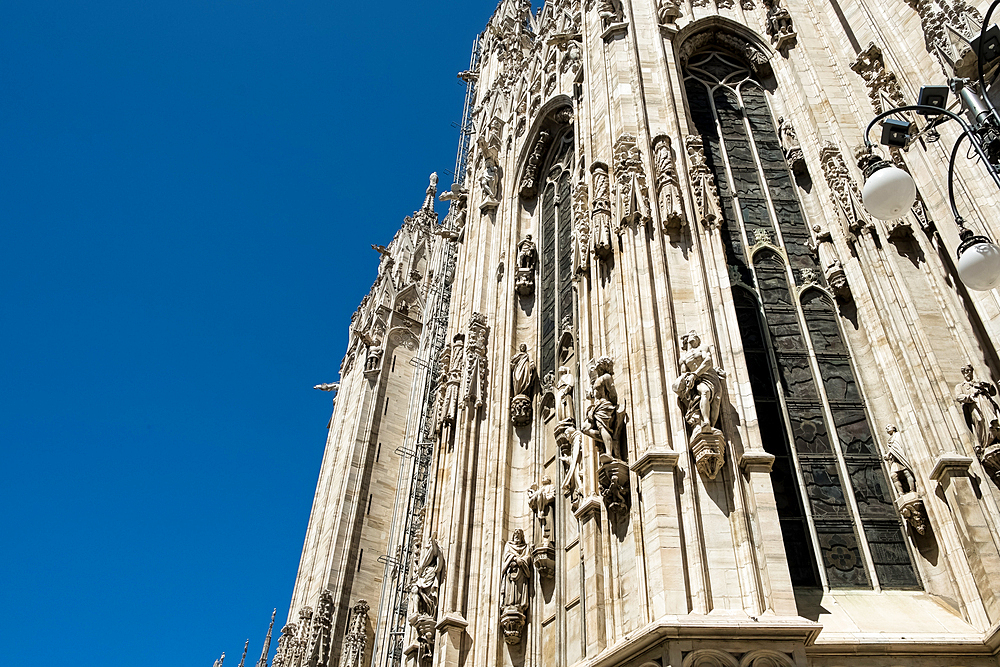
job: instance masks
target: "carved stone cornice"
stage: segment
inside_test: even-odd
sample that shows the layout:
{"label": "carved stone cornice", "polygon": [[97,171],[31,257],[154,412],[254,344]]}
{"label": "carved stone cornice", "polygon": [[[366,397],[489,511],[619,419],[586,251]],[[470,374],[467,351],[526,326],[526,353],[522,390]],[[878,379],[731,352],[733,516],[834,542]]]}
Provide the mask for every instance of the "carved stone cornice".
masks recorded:
{"label": "carved stone cornice", "polygon": [[630,465],[631,470],[640,476],[645,476],[645,474],[651,471],[667,471],[674,470],[677,466],[681,453],[674,451],[663,452],[659,451],[648,451],[636,461]]}
{"label": "carved stone cornice", "polygon": [[939,456],[935,461],[929,477],[931,479],[940,483],[944,483],[949,478],[955,476],[966,476],[973,461],[971,457],[964,456],[954,453],[947,453]]}

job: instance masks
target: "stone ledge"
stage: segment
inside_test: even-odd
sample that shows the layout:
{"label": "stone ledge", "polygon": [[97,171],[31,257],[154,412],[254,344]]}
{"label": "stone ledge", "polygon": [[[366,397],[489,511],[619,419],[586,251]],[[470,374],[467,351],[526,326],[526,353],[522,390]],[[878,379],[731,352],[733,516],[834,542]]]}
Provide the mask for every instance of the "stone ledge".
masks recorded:
{"label": "stone ledge", "polygon": [[578,508],[573,512],[577,519],[584,520],[590,513],[597,513],[599,516],[602,506],[602,500],[600,496],[590,495],[582,500]]}
{"label": "stone ledge", "polygon": [[740,459],[739,465],[742,470],[749,473],[770,473],[775,460],[775,456],[766,452],[758,450],[744,452]]}
{"label": "stone ledge", "polygon": [[931,479],[940,483],[946,475],[966,475],[973,460],[972,458],[952,453],[940,455],[936,460],[930,475]]}
{"label": "stone ledge", "polygon": [[650,624],[625,636],[615,645],[606,649],[589,660],[584,660],[576,664],[585,667],[616,667],[661,642],[671,640],[695,640],[700,639],[722,641],[769,642],[793,642],[809,646],[821,632],[821,625],[801,617],[786,617],[764,616],[755,619],[741,614],[731,615],[691,615],[686,616],[671,616]]}
{"label": "stone ledge", "polygon": [[641,476],[647,472],[655,468],[660,468],[668,470],[676,469],[680,454],[674,451],[664,452],[659,452],[651,451],[646,453],[630,466],[632,470]]}
{"label": "stone ledge", "polygon": [[439,631],[447,631],[452,628],[461,629],[468,627],[469,623],[465,618],[456,612],[449,612],[442,617],[438,622],[436,628]]}

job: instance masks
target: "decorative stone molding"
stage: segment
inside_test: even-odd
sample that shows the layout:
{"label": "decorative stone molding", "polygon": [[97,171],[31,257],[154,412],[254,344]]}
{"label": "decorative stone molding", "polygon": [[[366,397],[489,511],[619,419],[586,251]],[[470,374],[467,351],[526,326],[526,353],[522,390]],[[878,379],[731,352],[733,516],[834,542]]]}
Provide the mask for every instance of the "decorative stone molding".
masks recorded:
{"label": "decorative stone molding", "polygon": [[514,355],[510,362],[512,383],[511,421],[514,426],[525,426],[530,424],[532,416],[532,396],[534,391],[536,372],[534,363],[529,356],[526,344],[521,344],[518,353]]}
{"label": "decorative stone molding", "polygon": [[602,453],[599,457],[598,478],[598,486],[605,505],[611,518],[617,520],[627,514],[629,502],[629,467],[621,460]]}
{"label": "decorative stone molding", "polygon": [[311,630],[309,634],[309,643],[305,653],[305,663],[315,665],[328,665],[332,648],[333,594],[330,590],[324,588],[320,594],[315,613],[311,619]]}
{"label": "decorative stone molding", "polygon": [[529,296],[534,293],[535,285],[535,276],[537,261],[537,251],[531,235],[527,235],[518,245],[516,274],[515,279],[515,291],[522,296]]}
{"label": "decorative stone molding", "polygon": [[637,225],[651,220],[648,189],[643,164],[642,153],[636,144],[635,136],[627,133],[621,135],[616,142],[613,150],[615,178],[617,182],[622,224],[619,228],[619,233],[623,225]]}
{"label": "decorative stone molding", "polygon": [[847,229],[852,235],[856,236],[872,228],[872,224],[861,202],[861,193],[855,181],[851,176],[846,162],[839,148],[834,143],[828,141],[823,146],[820,153],[821,162],[825,178],[831,190],[832,200]]}
{"label": "decorative stone molding", "polygon": [[653,161],[657,199],[661,221],[665,232],[683,228],[687,223],[683,210],[683,205],[676,171],[671,139],[666,135],[658,135],[652,141]]}
{"label": "decorative stone molding", "polygon": [[695,217],[701,224],[710,229],[716,229],[722,222],[721,204],[719,198],[714,176],[707,165],[703,141],[700,135],[688,135],[685,140],[689,164],[689,174],[694,196],[695,210]]}
{"label": "decorative stone molding", "polygon": [[881,49],[873,42],[850,64],[851,69],[860,75],[864,80],[869,92],[869,97],[876,114],[882,113],[888,108],[904,106],[906,102],[900,85],[895,74],[886,70]]}
{"label": "decorative stone molding", "polygon": [[[744,56],[750,65],[751,70],[760,77],[766,77],[772,74],[772,70],[769,57],[762,49],[745,38],[723,29],[715,30],[709,29],[694,35],[685,40],[679,50],[679,59],[682,67],[686,67],[689,57],[709,45],[717,45],[733,51]],[[694,0],[694,6],[699,6],[699,0]],[[703,0],[702,4],[707,5],[709,0]]]}
{"label": "decorative stone molding", "polygon": [[824,276],[828,284],[835,295],[845,300],[850,300],[851,296],[851,292],[842,262],[837,258],[833,258],[824,268]]}
{"label": "decorative stone molding", "polygon": [[488,379],[487,340],[489,331],[486,316],[480,313],[473,313],[470,320],[468,344],[466,348],[465,369],[465,393],[463,401],[466,406],[473,406],[477,411],[484,403],[487,391]]}
{"label": "decorative stone molding", "polygon": [[501,571],[500,596],[500,622],[505,642],[509,644],[519,644],[526,621],[526,615],[529,605],[532,559],[525,541],[523,530],[516,528],[504,548]]}
{"label": "decorative stone molding", "polygon": [[582,178],[573,186],[573,212],[576,225],[575,231],[574,256],[574,275],[580,275],[589,269],[590,240],[591,232],[587,185]]}
{"label": "decorative stone molding", "polygon": [[540,166],[552,135],[547,130],[542,129],[539,134],[534,147],[528,159],[523,178],[520,187],[520,195],[523,197],[534,197],[537,193],[537,182],[538,170]]}
{"label": "decorative stone molding", "polygon": [[359,600],[352,609],[349,630],[344,642],[344,647],[341,660],[340,667],[361,667],[367,646],[367,630],[369,606],[365,600]]}
{"label": "decorative stone molding", "polygon": [[972,462],[973,458],[951,453],[947,453],[939,456],[936,460],[929,476],[933,480],[942,484],[946,483],[949,478],[955,476],[967,476]]}
{"label": "decorative stone molding", "polygon": [[968,43],[979,35],[982,18],[978,10],[962,0],[907,0],[907,3],[919,14],[927,50],[938,57],[946,77],[973,78],[977,76],[977,56]]}
{"label": "decorative stone molding", "polygon": [[591,230],[594,254],[599,258],[606,258],[612,253],[611,232],[611,217],[610,184],[608,166],[601,162],[595,162],[591,167],[593,183],[592,221]]}
{"label": "decorative stone molding", "polygon": [[787,8],[782,6],[780,0],[762,0],[768,9],[766,16],[766,32],[777,50],[784,52],[789,48],[795,45],[797,40],[797,35],[794,29],[791,16]]}

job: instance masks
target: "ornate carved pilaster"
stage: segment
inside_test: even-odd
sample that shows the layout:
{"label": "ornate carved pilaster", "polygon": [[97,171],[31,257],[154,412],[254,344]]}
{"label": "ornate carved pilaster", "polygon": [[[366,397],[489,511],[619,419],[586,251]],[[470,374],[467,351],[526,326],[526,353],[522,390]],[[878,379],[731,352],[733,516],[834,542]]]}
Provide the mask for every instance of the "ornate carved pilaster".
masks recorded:
{"label": "ornate carved pilaster", "polygon": [[951,2],[947,0],[907,0],[907,3],[919,14],[926,46],[928,51],[936,55],[946,76],[951,77],[970,78],[977,75],[977,56],[968,43],[979,34],[982,18],[977,10],[962,0]]}
{"label": "ornate carved pilaster", "polygon": [[367,631],[369,606],[365,600],[359,600],[352,609],[349,630],[344,642],[344,647],[340,667],[363,667],[363,661],[367,645]]}
{"label": "ornate carved pilaster", "polygon": [[595,162],[591,167],[594,191],[593,195],[591,235],[595,255],[600,258],[606,258],[612,252],[611,233],[611,215],[610,184],[608,166],[601,162]]}
{"label": "ornate carved pilaster", "polygon": [[520,186],[520,195],[523,197],[534,197],[537,192],[537,182],[538,170],[540,167],[550,140],[551,136],[547,130],[543,129],[540,133],[531,154],[528,159],[524,174]]}
{"label": "ornate carved pilaster", "polygon": [[695,208],[695,217],[700,223],[710,229],[718,228],[722,221],[721,207],[713,174],[707,164],[702,137],[697,135],[688,135],[685,140],[689,164],[689,174],[694,196]]}
{"label": "ornate carved pilaster", "polygon": [[873,42],[851,63],[851,69],[860,75],[865,82],[869,92],[869,97],[876,114],[881,113],[887,109],[905,105],[905,100],[899,83],[894,73],[886,70],[881,49]]}
{"label": "ornate carved pilaster", "polygon": [[686,225],[687,221],[684,215],[671,140],[667,135],[660,135],[653,139],[652,145],[657,199],[661,221],[665,231],[676,230]]}
{"label": "ornate carved pilaster", "polygon": [[831,190],[831,197],[834,205],[848,231],[855,236],[871,229],[872,224],[863,208],[861,201],[861,194],[856,183],[851,176],[846,162],[838,147],[831,142],[826,142],[821,149],[820,157],[825,178]]}
{"label": "ornate carved pilaster", "polygon": [[591,233],[587,184],[582,177],[573,187],[573,210],[575,225],[574,263],[574,272],[577,276],[588,270],[590,249]]}
{"label": "ornate carved pilaster", "polygon": [[622,134],[614,145],[614,170],[618,188],[621,216],[621,225],[617,228],[620,233],[622,226],[645,223],[650,220],[649,199],[648,190],[641,151],[636,144],[636,137],[630,134]]}
{"label": "ornate carved pilaster", "polygon": [[474,408],[473,413],[483,405],[487,393],[488,379],[487,341],[489,331],[486,316],[480,313],[473,313],[469,326],[468,343],[466,347],[465,362],[465,387],[464,402],[465,406]]}

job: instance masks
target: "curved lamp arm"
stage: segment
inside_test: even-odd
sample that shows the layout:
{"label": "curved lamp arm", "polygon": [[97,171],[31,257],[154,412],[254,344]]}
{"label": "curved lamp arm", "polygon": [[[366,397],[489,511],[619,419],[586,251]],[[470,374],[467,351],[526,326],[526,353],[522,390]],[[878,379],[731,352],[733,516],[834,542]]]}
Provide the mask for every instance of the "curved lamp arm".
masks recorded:
{"label": "curved lamp arm", "polygon": [[983,99],[994,116],[996,121],[1000,115],[988,96],[985,83],[982,53],[981,52],[985,41],[985,37],[993,12],[1000,4],[1000,0],[994,0],[987,11],[982,24],[979,39],[979,52],[977,52],[977,65],[978,81]]}

